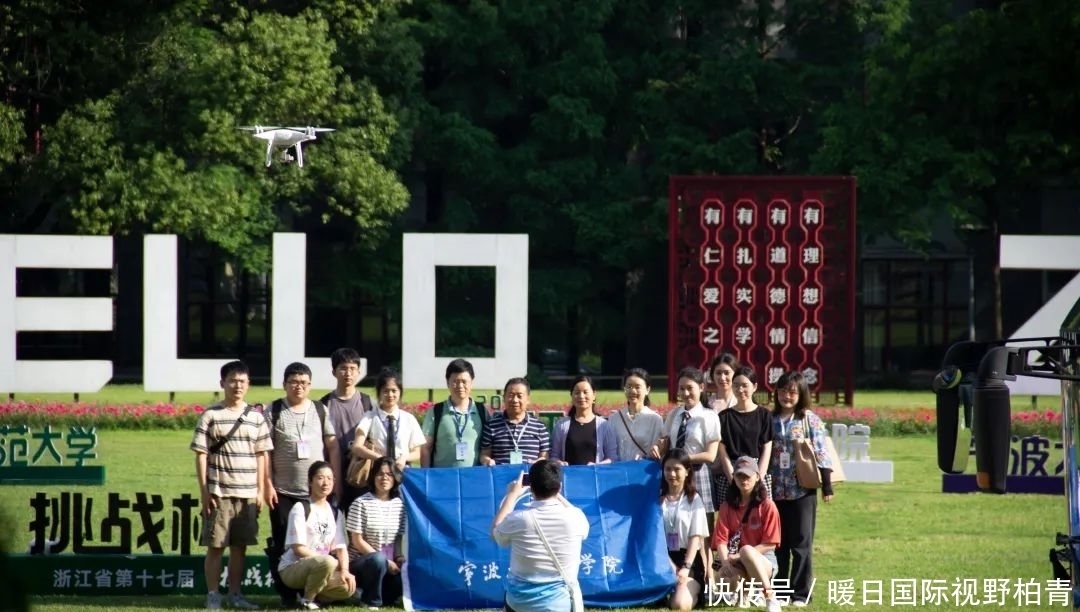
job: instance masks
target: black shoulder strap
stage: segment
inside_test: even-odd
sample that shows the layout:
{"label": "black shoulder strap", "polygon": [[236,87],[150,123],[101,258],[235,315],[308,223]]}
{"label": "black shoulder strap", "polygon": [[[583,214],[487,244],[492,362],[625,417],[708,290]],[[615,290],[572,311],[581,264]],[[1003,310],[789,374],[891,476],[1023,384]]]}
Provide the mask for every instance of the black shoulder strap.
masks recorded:
{"label": "black shoulder strap", "polygon": [[482,402],[474,402],[476,405],[482,425],[486,424],[488,419],[488,411],[485,403],[481,401]]}
{"label": "black shoulder strap", "polygon": [[219,452],[228,441],[236,432],[242,424],[245,417],[249,414],[252,409],[252,405],[248,405],[234,423],[232,427],[225,436],[222,437],[208,448],[208,452],[211,454],[215,454]]}
{"label": "black shoulder strap", "polygon": [[[303,498],[298,502],[303,505],[304,511],[305,521],[310,517],[311,509],[311,503],[309,498]],[[335,508],[331,505],[334,515],[334,519],[336,523],[342,510]]]}
{"label": "black shoulder strap", "polygon": [[751,512],[757,505],[753,499],[748,504],[747,508],[744,513],[741,520],[741,524],[745,525],[747,523],[749,515]]}
{"label": "black shoulder strap", "polygon": [[367,393],[360,392],[361,399],[361,403],[365,412],[372,412],[375,408],[370,397]]}
{"label": "black shoulder strap", "polygon": [[325,425],[327,413],[327,408],[324,402],[320,401],[313,401],[319,420],[320,427],[323,432],[324,438],[326,434]]}
{"label": "black shoulder strap", "polygon": [[333,396],[333,392],[329,392],[320,398],[319,402],[323,403],[324,405],[328,405]]}
{"label": "black shoulder strap", "polygon": [[277,399],[272,402],[270,409],[270,433],[272,438],[273,436],[279,416],[285,405],[284,401],[281,399]]}

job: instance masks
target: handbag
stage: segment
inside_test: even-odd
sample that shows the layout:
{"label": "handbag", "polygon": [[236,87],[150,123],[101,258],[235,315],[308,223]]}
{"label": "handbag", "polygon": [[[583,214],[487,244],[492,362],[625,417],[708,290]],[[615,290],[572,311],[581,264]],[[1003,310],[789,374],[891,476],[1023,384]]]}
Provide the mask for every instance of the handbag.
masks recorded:
{"label": "handbag", "polygon": [[833,485],[844,482],[846,478],[840,459],[834,445],[831,437],[826,437],[825,444],[831,464],[831,474],[830,481]]}
{"label": "handbag", "polygon": [[[367,486],[369,475],[374,460],[367,458],[359,458],[352,455],[346,471],[345,481],[354,488],[362,488]],[[374,451],[374,445],[369,434],[365,442],[363,447]]]}
{"label": "handbag", "polygon": [[804,488],[813,490],[822,487],[822,480],[814,447],[812,431],[808,422],[808,418],[804,417],[803,422],[805,435],[794,443],[794,457],[797,481]]}

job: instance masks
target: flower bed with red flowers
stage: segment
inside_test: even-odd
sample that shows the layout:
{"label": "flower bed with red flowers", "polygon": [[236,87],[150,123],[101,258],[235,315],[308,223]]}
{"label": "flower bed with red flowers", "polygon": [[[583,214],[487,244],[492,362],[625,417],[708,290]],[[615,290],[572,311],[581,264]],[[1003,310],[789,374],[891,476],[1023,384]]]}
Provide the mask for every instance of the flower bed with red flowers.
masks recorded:
{"label": "flower bed with red flowers", "polygon": [[[20,425],[39,426],[47,424],[65,427],[72,425],[94,426],[101,430],[192,429],[206,406],[178,404],[107,404],[15,401],[0,404],[0,425]],[[936,411],[930,407],[908,408],[867,408],[821,407],[812,409],[827,423],[858,424],[870,425],[873,435],[889,436],[931,434],[936,432]],[[1048,410],[1015,412],[1012,416],[1012,433],[1021,437],[1036,434],[1056,439],[1061,436],[1061,416],[1059,412]],[[423,402],[404,408],[422,420],[433,405],[429,402]],[[566,405],[532,406],[537,411],[566,412]],[[619,405],[597,405],[596,412],[605,416],[618,409]],[[669,404],[660,404],[651,407],[662,415],[675,407]]]}

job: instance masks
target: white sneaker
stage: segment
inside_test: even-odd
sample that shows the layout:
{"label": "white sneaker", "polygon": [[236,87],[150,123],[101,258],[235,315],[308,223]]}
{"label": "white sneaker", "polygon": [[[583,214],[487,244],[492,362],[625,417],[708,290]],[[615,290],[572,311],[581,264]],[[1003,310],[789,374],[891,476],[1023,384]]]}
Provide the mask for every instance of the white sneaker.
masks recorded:
{"label": "white sneaker", "polygon": [[305,610],[319,610],[320,608],[313,600],[309,600],[299,595],[297,597],[298,608]]}
{"label": "white sneaker", "polygon": [[773,598],[766,599],[765,612],[781,612],[781,607],[780,603],[777,599]]}
{"label": "white sneaker", "polygon": [[221,610],[221,594],[218,592],[208,592],[206,598],[206,610]]}
{"label": "white sneaker", "polygon": [[229,596],[229,605],[231,608],[245,610],[259,610],[260,606],[249,601],[240,593],[236,593]]}
{"label": "white sneaker", "polygon": [[792,606],[798,608],[808,607],[808,602],[803,600],[796,600],[792,602]]}

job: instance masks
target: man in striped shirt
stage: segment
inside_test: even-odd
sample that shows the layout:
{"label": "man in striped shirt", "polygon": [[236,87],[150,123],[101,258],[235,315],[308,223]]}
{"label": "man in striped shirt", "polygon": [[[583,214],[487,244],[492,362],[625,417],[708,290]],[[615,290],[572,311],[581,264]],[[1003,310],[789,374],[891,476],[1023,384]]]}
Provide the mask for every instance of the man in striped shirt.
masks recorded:
{"label": "man in striped shirt", "polygon": [[248,368],[242,361],[233,361],[223,365],[220,371],[223,399],[221,403],[208,408],[199,418],[190,447],[196,453],[196,471],[200,492],[203,523],[200,544],[208,547],[204,568],[208,592],[206,600],[206,609],[221,609],[221,597],[219,589],[222,560],[225,547],[229,547],[229,602],[231,607],[241,609],[259,609],[241,595],[241,583],[244,577],[246,546],[257,544],[258,532],[258,515],[261,508],[266,454],[273,448],[268,426],[261,412],[250,408],[244,399],[250,384]]}
{"label": "man in striped shirt", "polygon": [[529,403],[529,384],[525,378],[513,378],[508,381],[504,388],[503,398],[504,412],[496,415],[484,425],[480,442],[480,465],[518,464],[530,464],[540,459],[547,459],[550,448],[549,432],[541,420],[531,417],[527,411]]}

